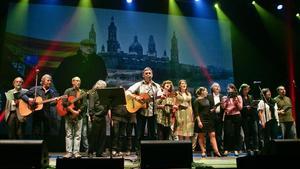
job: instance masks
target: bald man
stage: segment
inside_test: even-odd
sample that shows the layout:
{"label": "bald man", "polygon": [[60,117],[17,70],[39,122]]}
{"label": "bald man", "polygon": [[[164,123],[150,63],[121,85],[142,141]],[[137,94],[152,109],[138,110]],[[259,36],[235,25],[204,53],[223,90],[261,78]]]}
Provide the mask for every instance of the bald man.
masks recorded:
{"label": "bald man", "polygon": [[5,121],[7,122],[8,126],[8,138],[11,139],[23,139],[25,127],[25,117],[22,117],[19,112],[18,103],[18,99],[20,99],[21,95],[25,94],[28,90],[22,88],[23,80],[21,77],[16,77],[13,82],[13,86],[14,88],[10,90],[5,93],[6,97],[5,116]]}
{"label": "bald man", "polygon": [[[73,157],[77,158],[81,158],[80,150],[80,146],[82,129],[83,119],[82,121],[83,116],[86,111],[86,104],[87,102],[84,90],[80,89],[81,81],[82,80],[78,77],[73,77],[71,83],[72,83],[72,87],[65,90],[64,95],[68,95],[69,99],[63,99],[63,103],[67,108],[68,113],[65,117],[65,127],[66,135],[65,139],[66,143],[66,152],[67,152],[64,157],[65,158],[69,158]],[[70,103],[70,98],[78,98],[78,97],[82,98],[75,102],[71,106]]]}

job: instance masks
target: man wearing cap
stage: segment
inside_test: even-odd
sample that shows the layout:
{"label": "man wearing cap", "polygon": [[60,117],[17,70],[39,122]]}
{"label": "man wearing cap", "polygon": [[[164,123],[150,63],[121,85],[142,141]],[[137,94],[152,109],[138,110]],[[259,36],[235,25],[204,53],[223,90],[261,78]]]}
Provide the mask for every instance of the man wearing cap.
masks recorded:
{"label": "man wearing cap", "polygon": [[95,46],[95,42],[89,39],[85,39],[80,42],[80,47],[76,55],[65,58],[59,66],[55,74],[55,78],[56,82],[54,83],[61,94],[69,85],[68,80],[72,78],[76,76],[82,77],[81,78],[84,83],[80,86],[84,89],[91,89],[94,84],[99,80],[106,80],[107,72],[105,64],[103,60],[100,56],[96,55]]}

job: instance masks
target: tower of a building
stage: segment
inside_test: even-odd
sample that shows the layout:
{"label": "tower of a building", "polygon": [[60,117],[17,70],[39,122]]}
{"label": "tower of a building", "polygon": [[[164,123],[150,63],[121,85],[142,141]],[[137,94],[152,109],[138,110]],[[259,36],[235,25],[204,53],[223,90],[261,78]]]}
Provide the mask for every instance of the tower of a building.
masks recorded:
{"label": "tower of a building", "polygon": [[117,53],[120,48],[120,45],[118,41],[117,40],[117,28],[114,23],[114,17],[112,17],[111,20],[111,22],[108,28],[108,33],[107,48],[107,52],[112,53]]}
{"label": "tower of a building", "polygon": [[179,63],[178,48],[178,44],[177,39],[175,33],[176,32],[173,32],[173,36],[171,42],[171,63]]}
{"label": "tower of a building", "polygon": [[95,44],[95,52],[97,52],[96,49],[97,51],[96,37],[96,32],[94,26],[94,24],[92,24],[91,29],[89,33],[89,39],[93,41]]}
{"label": "tower of a building", "polygon": [[157,56],[156,47],[153,35],[150,35],[148,43],[148,51],[147,52],[148,56],[158,57]]}

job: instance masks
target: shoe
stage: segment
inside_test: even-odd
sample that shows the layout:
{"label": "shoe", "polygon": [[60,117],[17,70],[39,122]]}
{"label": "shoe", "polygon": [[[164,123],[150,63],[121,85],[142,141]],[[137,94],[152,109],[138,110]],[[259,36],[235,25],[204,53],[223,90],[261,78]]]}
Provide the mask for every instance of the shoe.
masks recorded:
{"label": "shoe", "polygon": [[94,153],[92,152],[88,152],[88,156],[86,157],[93,158],[94,157]]}
{"label": "shoe", "polygon": [[130,150],[129,152],[128,150],[125,154],[126,156],[130,156],[131,154]]}
{"label": "shoe", "polygon": [[74,154],[74,157],[77,158],[81,158],[82,157],[80,153],[78,152]]}
{"label": "shoe", "polygon": [[206,157],[206,153],[201,153],[201,157]]}
{"label": "shoe", "polygon": [[234,151],[234,154],[235,156],[239,156],[239,152],[238,151]]}
{"label": "shoe", "polygon": [[120,152],[116,155],[122,157],[123,157],[125,153]]}
{"label": "shoe", "polygon": [[214,152],[214,157],[222,157],[222,155],[218,152]]}
{"label": "shoe", "polygon": [[117,152],[116,151],[112,151],[112,156],[117,156]]}
{"label": "shoe", "polygon": [[62,157],[64,158],[70,158],[74,155],[73,154],[69,152]]}
{"label": "shoe", "polygon": [[228,155],[228,151],[226,149],[223,154],[225,155],[223,156],[227,156]]}

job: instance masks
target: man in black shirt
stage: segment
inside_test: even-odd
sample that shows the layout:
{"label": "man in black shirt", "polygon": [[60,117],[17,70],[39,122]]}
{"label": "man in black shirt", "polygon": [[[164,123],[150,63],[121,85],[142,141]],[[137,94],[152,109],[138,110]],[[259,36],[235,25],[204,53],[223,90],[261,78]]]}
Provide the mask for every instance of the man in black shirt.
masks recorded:
{"label": "man in black shirt", "polygon": [[55,74],[55,84],[57,89],[62,93],[65,89],[69,87],[69,81],[64,79],[71,79],[76,76],[80,77],[84,83],[80,84],[82,89],[89,89],[99,80],[106,80],[107,76],[107,72],[105,64],[101,56],[96,55],[95,50],[95,43],[91,40],[85,39],[80,42],[80,48],[76,55],[65,58],[59,66]]}

